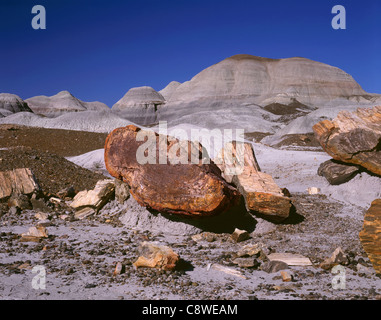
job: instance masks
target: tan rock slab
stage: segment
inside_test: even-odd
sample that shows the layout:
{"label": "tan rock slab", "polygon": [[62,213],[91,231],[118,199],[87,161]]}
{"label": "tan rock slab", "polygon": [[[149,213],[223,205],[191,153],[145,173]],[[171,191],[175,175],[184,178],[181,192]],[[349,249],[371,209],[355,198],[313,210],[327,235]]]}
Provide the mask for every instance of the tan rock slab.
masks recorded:
{"label": "tan rock slab", "polygon": [[290,266],[310,266],[313,264],[312,263],[309,258],[299,254],[287,253],[272,253],[267,256],[270,261],[280,261],[285,263]]}

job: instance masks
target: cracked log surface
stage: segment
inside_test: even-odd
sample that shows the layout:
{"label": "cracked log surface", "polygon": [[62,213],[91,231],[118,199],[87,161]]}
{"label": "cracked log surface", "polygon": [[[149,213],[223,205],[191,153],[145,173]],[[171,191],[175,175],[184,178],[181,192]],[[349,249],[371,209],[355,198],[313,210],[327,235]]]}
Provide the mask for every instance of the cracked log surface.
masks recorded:
{"label": "cracked log surface", "polygon": [[372,202],[371,206],[366,213],[364,219],[363,227],[359,235],[362,245],[370,260],[373,266],[377,273],[381,274],[381,199],[377,199]]}
{"label": "cracked log surface", "polygon": [[336,160],[361,166],[374,174],[381,175],[381,106],[377,106],[372,108],[358,108],[355,112],[341,111],[333,121],[325,120],[318,123],[313,126],[316,137],[324,150]]}
{"label": "cracked log surface", "polygon": [[[106,168],[113,177],[120,179],[128,184],[132,195],[140,205],[156,211],[193,217],[214,215],[222,212],[237,204],[240,198],[240,194],[237,189],[229,184],[222,178],[220,169],[211,161],[207,164],[203,163],[202,152],[202,146],[188,141],[180,142],[174,138],[157,134],[152,131],[141,131],[151,137],[141,141],[137,136],[141,129],[133,125],[116,129],[110,133],[106,140],[105,147],[105,160]],[[143,157],[142,149],[144,149],[144,155],[148,157],[148,153],[157,154],[155,163],[139,164],[138,159],[138,152]],[[160,165],[160,148],[163,144],[168,157],[164,163]],[[173,160],[178,160],[185,156],[186,162],[174,164]],[[191,161],[192,157],[198,161]]]}

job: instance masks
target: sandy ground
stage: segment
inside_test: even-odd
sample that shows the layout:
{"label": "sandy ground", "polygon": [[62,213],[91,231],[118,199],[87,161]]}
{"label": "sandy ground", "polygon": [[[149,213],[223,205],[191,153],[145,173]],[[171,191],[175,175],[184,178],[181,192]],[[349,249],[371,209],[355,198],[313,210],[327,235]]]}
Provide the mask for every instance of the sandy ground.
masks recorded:
{"label": "sandy ground", "polygon": [[[35,210],[24,210],[19,216],[4,212],[0,218],[0,299],[226,299],[230,300],[265,299],[300,300],[317,299],[381,299],[381,279],[375,272],[360,243],[358,234],[361,229],[364,214],[373,199],[380,197],[381,179],[362,173],[349,182],[339,186],[330,186],[324,179],[316,174],[319,164],[330,157],[321,151],[279,150],[254,142],[255,153],[262,170],[272,174],[279,186],[289,188],[295,209],[290,219],[281,224],[273,224],[257,217],[253,217],[237,210],[209,221],[195,222],[152,214],[142,208],[131,197],[123,206],[114,200],[105,206],[98,215],[82,220],[73,220],[73,212],[64,205],[51,210],[49,220],[44,222],[50,236],[40,242],[21,242],[19,235],[38,223]],[[287,272],[293,276],[292,282],[283,282],[279,271],[270,274],[260,269],[264,262],[258,260],[260,267],[248,268],[240,267],[233,263],[236,254],[244,245],[262,243],[265,253],[282,252],[301,254],[311,260],[312,266],[290,266]],[[132,264],[139,255],[138,248],[142,241],[147,240],[169,245],[184,261],[177,271],[167,272],[150,269],[133,269]],[[350,259],[340,275],[317,266],[340,246]],[[83,155],[66,158],[80,165],[99,170],[105,169],[102,160],[102,148]],[[232,242],[230,235],[236,226],[252,233],[250,239],[239,243]],[[239,271],[243,277],[229,275],[212,267],[217,264]],[[45,288],[36,288],[36,276],[45,270]],[[190,236],[202,232],[211,232],[205,240],[195,241]],[[124,265],[123,273],[116,276],[112,275],[118,261]],[[306,191],[310,187],[321,188],[319,194],[311,195]],[[334,286],[337,276],[341,276],[343,286],[339,289]],[[69,218],[63,221],[62,214],[66,214]]]}

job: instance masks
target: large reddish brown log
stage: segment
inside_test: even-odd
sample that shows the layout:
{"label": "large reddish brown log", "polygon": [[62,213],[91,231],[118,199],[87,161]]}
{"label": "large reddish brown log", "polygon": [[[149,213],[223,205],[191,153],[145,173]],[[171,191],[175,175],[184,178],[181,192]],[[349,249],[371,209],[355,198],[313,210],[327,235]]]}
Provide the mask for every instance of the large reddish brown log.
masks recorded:
{"label": "large reddish brown log", "polygon": [[[137,136],[141,129],[135,126],[131,125],[126,127],[116,129],[108,135],[105,145],[105,162],[108,172],[114,177],[122,180],[129,185],[132,196],[143,206],[161,212],[191,216],[206,216],[218,214],[237,204],[241,194],[223,179],[220,170],[211,160],[209,164],[204,164],[202,160],[202,149],[201,145],[186,141],[182,143],[173,138],[146,131],[152,139],[148,138],[143,141],[138,141]],[[143,148],[144,143],[144,155],[148,156],[150,152],[156,154],[156,162],[143,164],[138,159],[139,150]],[[169,156],[163,164],[159,164],[160,154],[160,148],[162,144]],[[186,156],[186,163],[173,164],[173,159],[185,152]],[[178,151],[173,154],[173,148]],[[198,159],[195,164],[194,158]]]}

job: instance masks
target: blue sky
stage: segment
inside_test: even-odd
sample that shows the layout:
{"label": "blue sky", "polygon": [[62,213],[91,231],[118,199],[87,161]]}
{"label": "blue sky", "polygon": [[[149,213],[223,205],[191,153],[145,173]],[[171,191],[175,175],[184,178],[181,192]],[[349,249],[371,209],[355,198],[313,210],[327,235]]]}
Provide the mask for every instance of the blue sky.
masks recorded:
{"label": "blue sky", "polygon": [[[111,107],[119,99],[132,87],[148,85],[159,91],[173,80],[185,82],[205,68],[235,54],[243,53],[272,58],[304,57],[336,66],[351,74],[365,91],[381,93],[381,1],[377,0],[303,0],[248,0],[217,1],[213,0],[139,0],[135,1],[91,0],[35,0],[31,1],[0,0],[0,37],[2,46],[0,50],[0,92],[15,93],[24,99],[37,95],[52,95],[66,89],[83,101],[102,101]],[[336,3],[346,7],[347,30],[334,30],[331,26],[332,15],[331,10]],[[45,5],[47,30],[34,30],[31,25],[32,16],[31,9],[36,4]]]}

